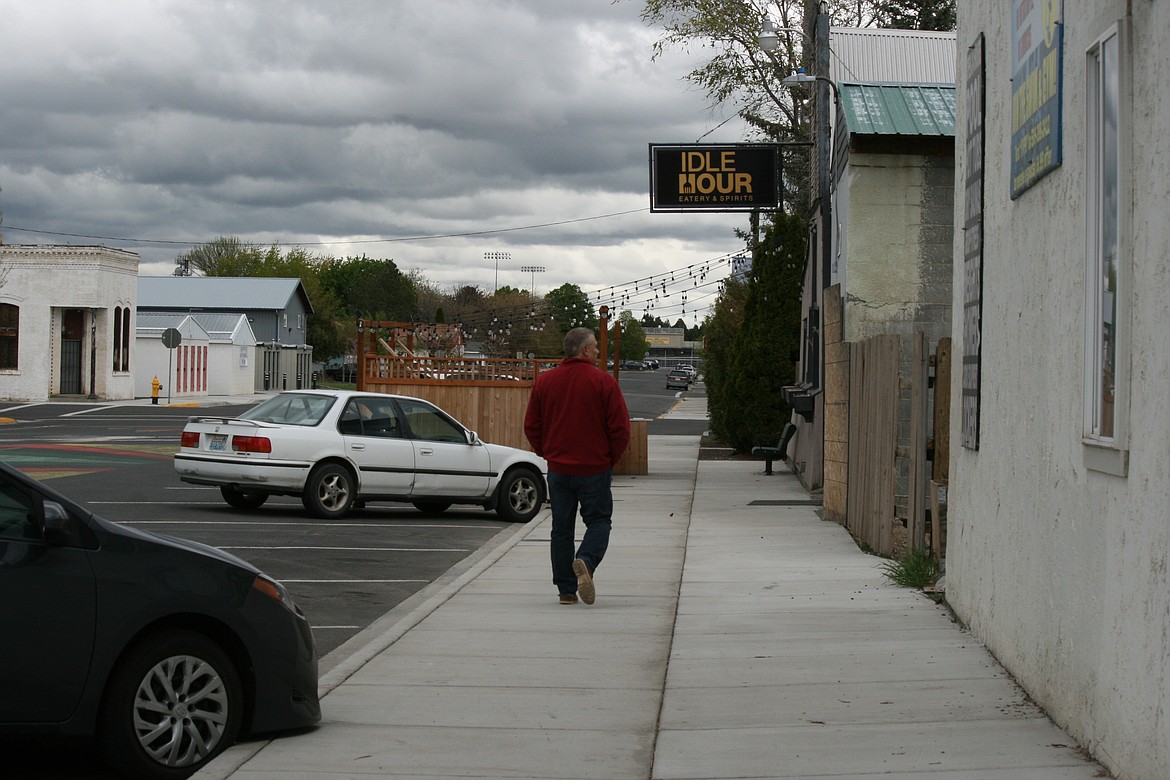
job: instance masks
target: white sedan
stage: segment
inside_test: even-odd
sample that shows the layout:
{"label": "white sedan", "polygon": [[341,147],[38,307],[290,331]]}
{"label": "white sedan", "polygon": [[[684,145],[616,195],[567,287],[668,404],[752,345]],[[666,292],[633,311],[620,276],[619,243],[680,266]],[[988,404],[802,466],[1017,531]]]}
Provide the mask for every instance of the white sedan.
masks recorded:
{"label": "white sedan", "polygon": [[546,495],[547,462],[529,451],[487,443],[435,405],[419,398],[332,390],[305,390],[278,394],[235,418],[192,416],[183,430],[180,450],[173,463],[182,482],[218,486],[226,503],[238,509],[258,509],[270,495],[299,495],[307,511],[320,518],[337,518],[370,501],[408,502],[425,513],[440,513],[453,504],[472,504],[495,510],[504,519],[524,523],[539,513]]}

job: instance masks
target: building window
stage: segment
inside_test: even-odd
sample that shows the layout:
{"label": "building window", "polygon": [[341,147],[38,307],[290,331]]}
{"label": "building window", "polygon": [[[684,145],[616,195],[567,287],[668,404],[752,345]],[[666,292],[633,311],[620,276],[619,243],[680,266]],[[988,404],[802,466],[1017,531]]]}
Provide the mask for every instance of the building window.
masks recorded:
{"label": "building window", "polygon": [[122,336],[121,365],[120,370],[124,372],[129,372],[130,368],[129,362],[130,344],[130,324],[131,315],[130,308],[127,307],[122,310]]}
{"label": "building window", "polygon": [[0,303],[0,369],[16,370],[18,366],[19,320],[19,307],[12,304]]}
{"label": "building window", "polygon": [[121,334],[122,322],[121,311],[121,307],[116,307],[114,311],[113,322],[114,326],[113,343],[113,363],[112,367],[115,372],[119,371],[121,366],[121,345],[122,341]]}
{"label": "building window", "polygon": [[1129,317],[1127,302],[1129,259],[1126,255],[1128,237],[1124,228],[1128,215],[1125,194],[1129,174],[1123,163],[1125,144],[1123,132],[1123,44],[1120,26],[1114,26],[1087,50],[1086,116],[1086,304],[1084,426],[1087,466],[1123,476],[1127,471],[1125,419],[1128,357],[1126,325]]}

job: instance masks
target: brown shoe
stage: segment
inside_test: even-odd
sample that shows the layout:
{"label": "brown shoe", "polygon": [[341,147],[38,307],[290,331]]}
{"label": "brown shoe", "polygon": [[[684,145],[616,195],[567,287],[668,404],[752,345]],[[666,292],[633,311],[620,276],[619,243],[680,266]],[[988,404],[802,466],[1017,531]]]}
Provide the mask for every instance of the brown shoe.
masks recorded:
{"label": "brown shoe", "polygon": [[585,562],[580,559],[575,559],[572,564],[573,571],[578,576],[578,592],[582,601],[588,605],[594,604],[595,598],[595,588],[590,570]]}
{"label": "brown shoe", "polygon": [[576,594],[568,593],[570,594],[560,594],[559,599],[559,603],[562,605],[573,605],[578,602],[578,598]]}

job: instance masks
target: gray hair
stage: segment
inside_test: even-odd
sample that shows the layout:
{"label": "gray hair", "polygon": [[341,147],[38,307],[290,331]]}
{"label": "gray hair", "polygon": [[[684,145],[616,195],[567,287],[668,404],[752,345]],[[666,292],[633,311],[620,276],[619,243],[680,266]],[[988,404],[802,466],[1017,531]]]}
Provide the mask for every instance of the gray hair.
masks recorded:
{"label": "gray hair", "polygon": [[579,357],[584,347],[590,339],[595,337],[591,329],[584,327],[578,327],[570,330],[566,333],[563,344],[565,355],[568,357]]}

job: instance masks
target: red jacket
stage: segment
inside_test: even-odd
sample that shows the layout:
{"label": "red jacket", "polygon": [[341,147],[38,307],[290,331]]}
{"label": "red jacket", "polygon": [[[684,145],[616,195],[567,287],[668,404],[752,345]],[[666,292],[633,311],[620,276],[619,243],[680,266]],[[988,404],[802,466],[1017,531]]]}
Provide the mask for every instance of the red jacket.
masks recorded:
{"label": "red jacket", "polygon": [[629,413],[617,380],[586,358],[565,358],[556,368],[541,373],[535,382],[527,408],[524,424],[525,433],[535,452],[547,460],[551,471],[569,475],[588,476],[606,471],[616,465],[628,445],[630,434]]}

